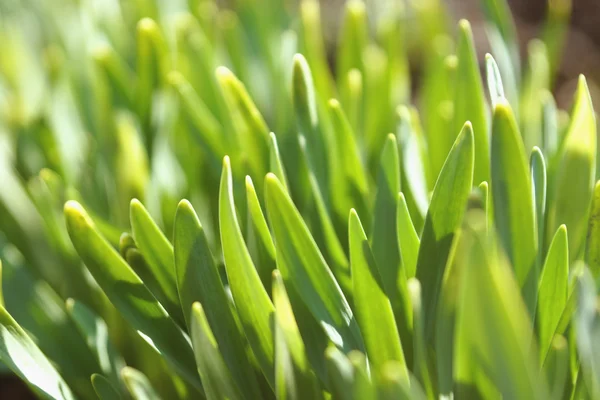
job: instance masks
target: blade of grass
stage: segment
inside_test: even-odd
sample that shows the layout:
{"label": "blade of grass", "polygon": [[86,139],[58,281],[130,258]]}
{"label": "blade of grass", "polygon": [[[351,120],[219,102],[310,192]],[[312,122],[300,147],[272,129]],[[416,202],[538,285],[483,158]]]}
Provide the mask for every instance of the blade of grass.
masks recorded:
{"label": "blade of grass", "polygon": [[[380,272],[377,268],[376,261],[370,247],[365,233],[356,211],[351,209],[349,219],[349,242],[354,300],[354,306],[358,323],[361,330],[370,364],[373,368],[378,369],[387,361],[394,360],[406,365],[391,303],[385,292]],[[408,379],[407,370],[405,379]]]}
{"label": "blade of grass", "polygon": [[75,248],[96,281],[116,308],[140,335],[153,347],[189,382],[197,388],[202,388],[196,373],[195,363],[190,353],[191,346],[189,340],[154,297],[139,278],[119,255],[99,233],[90,218],[80,204],[74,201],[70,201],[65,204],[65,215],[68,232]]}
{"label": "blade of grass", "polygon": [[227,274],[231,291],[243,329],[259,365],[271,387],[275,388],[274,371],[274,363],[273,328],[272,323],[274,307],[266,291],[261,282],[243,238],[237,218],[233,195],[233,180],[229,158],[226,156],[223,161],[223,169],[219,194],[219,216],[221,241]]}

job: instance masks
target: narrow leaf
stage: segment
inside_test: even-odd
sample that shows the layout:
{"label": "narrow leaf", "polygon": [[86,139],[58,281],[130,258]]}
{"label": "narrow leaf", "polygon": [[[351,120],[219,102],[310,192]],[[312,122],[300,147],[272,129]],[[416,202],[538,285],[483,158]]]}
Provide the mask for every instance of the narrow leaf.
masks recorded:
{"label": "narrow leaf", "polygon": [[100,400],[119,400],[123,398],[119,392],[107,378],[100,374],[93,374],[91,377],[91,381],[95,391]]}
{"label": "narrow leaf", "polygon": [[153,283],[149,288],[153,290],[153,294],[165,308],[171,317],[181,326],[185,327],[185,319],[180,306],[177,288],[177,281],[174,264],[173,248],[171,244],[155,223],[150,215],[143,205],[136,199],[132,199],[130,206],[130,217],[133,236],[137,246],[144,258],[149,268],[149,274],[152,279]]}
{"label": "narrow leaf", "polygon": [[597,136],[595,116],[588,88],[584,77],[580,76],[570,124],[565,136],[563,146],[559,156],[552,192],[549,199],[547,234],[547,238],[549,242],[551,232],[555,231],[561,224],[565,224],[569,231],[569,251],[570,261],[578,259],[583,249],[588,223],[589,209],[592,198],[595,179],[596,163],[596,148]]}
{"label": "narrow leaf", "polygon": [[204,310],[200,303],[196,302],[192,306],[191,329],[191,335],[193,347],[199,374],[208,400],[212,400],[227,399],[234,400],[242,398],[239,389],[226,366],[213,333],[210,327]]}
{"label": "narrow leaf", "polygon": [[452,135],[459,131],[467,121],[471,122],[474,135],[475,157],[474,182],[489,181],[490,169],[488,134],[488,122],[486,105],[482,82],[478,66],[471,27],[467,20],[460,20],[459,25],[459,36],[457,46],[457,55],[458,61],[454,102],[454,121]]}
{"label": "narrow leaf", "polygon": [[200,389],[200,383],[196,373],[195,363],[191,354],[189,340],[128,265],[100,234],[92,221],[80,204],[74,201],[68,201],[64,209],[68,231],[75,248],[96,281],[116,308],[141,336],[163,355],[168,362],[187,380],[193,385]]}
{"label": "narrow leaf", "polygon": [[153,387],[151,383],[145,375],[136,369],[130,367],[126,367],[121,371],[121,375],[129,392],[129,393],[134,400],[160,400],[160,397]]}
{"label": "narrow leaf", "polygon": [[273,300],[275,308],[275,365],[276,395],[278,399],[290,399],[294,400],[309,399],[318,399],[322,397],[318,386],[317,381],[306,356],[304,344],[301,337],[281,275],[276,269],[273,273]]}
{"label": "narrow leaf", "polygon": [[211,253],[204,229],[197,216],[191,204],[186,200],[182,200],[178,205],[175,218],[174,241],[175,264],[182,307],[184,315],[188,315],[188,327],[191,327],[192,305],[196,302],[201,302],[206,309],[202,313],[210,325],[211,331],[215,336],[221,356],[242,393],[249,398],[256,398],[260,395],[254,371],[246,356],[246,339],[237,322],[235,312],[228,306],[230,301],[221,280],[218,268]]}
{"label": "narrow leaf", "polygon": [[536,267],[537,247],[537,240],[535,226],[535,217],[532,196],[532,189],[525,152],[522,141],[514,116],[510,107],[506,102],[500,102],[494,109],[492,129],[492,174],[491,187],[494,215],[494,219],[500,240],[513,267],[518,282],[523,292],[524,299],[530,314],[534,315],[537,288],[538,272]]}
{"label": "narrow leaf", "polygon": [[274,348],[272,340],[272,322],[274,307],[261,282],[243,238],[237,218],[233,195],[233,180],[229,158],[226,156],[223,161],[223,168],[219,196],[219,212],[220,232],[226,269],[230,287],[242,326],[251,347],[261,369],[271,387],[275,388],[274,374]]}
{"label": "narrow leaf", "polygon": [[440,173],[434,189],[421,239],[417,264],[416,277],[422,285],[423,311],[426,319],[425,328],[425,333],[427,340],[431,339],[435,330],[435,317],[439,294],[454,235],[461,223],[473,180],[474,146],[473,130],[471,124],[466,123],[456,140]]}
{"label": "narrow leaf", "polygon": [[393,360],[405,363],[404,356],[390,301],[386,295],[384,290],[381,276],[364,231],[356,211],[351,209],[349,219],[349,242],[354,302],[358,324],[361,330],[370,364],[378,370],[385,362]]}
{"label": "narrow leaf", "polygon": [[400,192],[398,195],[397,206],[396,224],[398,245],[401,258],[407,279],[414,277],[416,273],[417,262],[420,242],[420,240],[412,222],[404,195]]}
{"label": "narrow leaf", "polygon": [[27,334],[10,315],[3,306],[0,306],[0,360],[14,373],[29,384],[36,394],[45,399],[70,400],[74,398],[69,388],[51,363]]}
{"label": "narrow leaf", "polygon": [[277,252],[277,264],[285,282],[293,285],[306,305],[314,316],[321,324],[329,336],[330,340],[345,350],[362,349],[362,338],[352,311],[330,269],[324,259],[306,225],[285,189],[273,174],[268,174],[265,180],[267,209],[273,231]]}
{"label": "narrow leaf", "polygon": [[537,323],[539,331],[539,339],[540,359],[543,365],[549,351],[559,323],[562,314],[567,304],[568,290],[569,259],[568,248],[567,229],[563,224],[557,231],[552,241],[540,276],[537,311]]}

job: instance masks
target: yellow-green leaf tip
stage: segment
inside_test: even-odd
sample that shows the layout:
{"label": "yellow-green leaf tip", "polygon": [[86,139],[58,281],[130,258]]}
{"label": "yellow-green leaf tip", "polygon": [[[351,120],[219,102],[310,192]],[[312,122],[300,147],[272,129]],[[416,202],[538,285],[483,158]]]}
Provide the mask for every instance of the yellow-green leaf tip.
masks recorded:
{"label": "yellow-green leaf tip", "polygon": [[137,27],[138,32],[143,33],[150,33],[157,30],[158,28],[157,24],[156,23],[153,19],[146,17],[144,18],[143,18],[138,22]]}

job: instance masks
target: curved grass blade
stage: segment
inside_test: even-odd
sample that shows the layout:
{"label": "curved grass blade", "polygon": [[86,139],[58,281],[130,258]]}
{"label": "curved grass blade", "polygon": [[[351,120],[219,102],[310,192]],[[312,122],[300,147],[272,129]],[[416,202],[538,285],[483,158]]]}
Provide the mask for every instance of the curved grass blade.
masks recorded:
{"label": "curved grass blade", "polygon": [[398,362],[390,361],[379,370],[377,374],[377,381],[378,399],[383,400],[395,400],[399,399],[404,400],[424,400],[427,398],[419,384],[412,376],[410,381],[406,379],[403,373],[403,367]]}
{"label": "curved grass blade", "polygon": [[290,282],[295,288],[303,301],[325,330],[332,342],[345,350],[362,349],[362,339],[357,324],[347,301],[302,218],[289,196],[281,184],[273,174],[267,174],[265,186],[267,209],[272,228],[277,251],[277,264],[285,282]]}
{"label": "curved grass blade", "polygon": [[269,171],[274,173],[278,178],[285,188],[289,191],[289,187],[286,176],[283,164],[281,159],[276,137],[272,131],[269,136]]}
{"label": "curved grass blade", "polygon": [[274,371],[274,363],[273,328],[272,323],[274,307],[261,281],[242,236],[236,213],[233,195],[233,181],[229,158],[226,156],[223,161],[223,170],[221,180],[219,196],[219,211],[220,233],[226,270],[232,294],[243,329],[259,365],[271,387],[275,388]]}
{"label": "curved grass blade", "polygon": [[370,379],[368,370],[367,369],[367,360],[364,354],[358,351],[352,351],[348,354],[348,358],[352,365],[354,373],[353,378],[353,384],[352,391],[354,400],[376,400],[376,390]]}
{"label": "curved grass blade", "polygon": [[264,288],[267,289],[271,283],[272,272],[276,267],[276,253],[275,246],[272,239],[271,234],[254,186],[250,176],[246,176],[245,182],[249,224],[248,222],[248,246]]}
{"label": "curved grass blade", "polygon": [[[355,134],[350,123],[339,102],[334,99],[329,99],[328,106],[334,131],[336,135],[336,140],[339,147],[339,154],[341,158],[343,173],[343,178],[340,182],[345,186],[341,188],[336,188],[336,196],[342,195],[347,198],[345,202],[340,201],[341,207],[338,212],[346,214],[348,208],[354,208],[366,215],[369,215],[366,203],[368,196],[368,183],[367,176],[364,164],[360,156],[360,152],[355,139]],[[368,223],[370,227],[370,221],[364,221]]]}
{"label": "curved grass blade", "polygon": [[459,23],[459,36],[457,46],[457,56],[458,62],[456,74],[456,87],[454,101],[454,121],[452,135],[460,130],[467,121],[471,122],[474,135],[475,157],[474,182],[489,181],[490,171],[490,164],[488,136],[488,114],[482,82],[477,61],[471,27],[468,21],[462,19]]}
{"label": "curved grass blade", "polygon": [[397,229],[391,221],[397,221],[397,196],[400,191],[400,167],[397,143],[394,135],[389,133],[382,152],[377,181],[377,191],[374,206],[374,220],[371,238],[371,247],[375,265],[381,278],[380,282],[391,303],[398,326],[399,333],[402,338],[407,360],[412,360],[412,344],[411,340],[412,320],[410,302],[406,287],[406,275],[398,244]]}
{"label": "curved grass blade", "polygon": [[536,365],[535,343],[532,347],[533,331],[526,307],[522,300],[517,283],[506,259],[500,251],[494,237],[486,234],[483,223],[471,223],[464,229],[464,235],[470,244],[460,256],[460,263],[464,263],[456,325],[455,371],[457,390],[454,395],[460,398],[476,395],[485,398],[494,398],[499,395],[508,398],[547,399],[545,382]]}
{"label": "curved grass blade", "polygon": [[427,392],[429,398],[435,398],[432,385],[431,377],[429,371],[427,349],[424,333],[424,320],[422,310],[421,288],[420,283],[413,278],[408,281],[407,285],[411,300],[413,320],[413,325],[414,361],[412,370],[415,372],[415,375]]}
{"label": "curved grass blade", "polygon": [[189,340],[128,265],[99,233],[90,218],[80,204],[74,201],[70,201],[65,204],[64,212],[69,235],[77,252],[98,284],[115,307],[140,335],[156,349],[186,380],[197,388],[201,387],[196,371],[195,364],[190,352],[191,348]]}
{"label": "curved grass blade", "polygon": [[598,339],[599,333],[597,302],[597,293],[596,286],[588,269],[577,279],[577,289],[578,293],[577,308],[574,320],[577,327],[576,336],[577,351],[580,358],[581,367],[578,375],[582,376],[588,395],[584,397],[597,398],[600,394],[600,379],[599,381],[600,364],[599,349],[600,343]]}
{"label": "curved grass blade", "polygon": [[23,380],[27,382],[36,394],[42,398],[54,400],[69,400],[74,399],[70,389],[51,363],[27,334],[10,315],[3,306],[0,306],[0,360],[13,372]]}
{"label": "curved grass blade", "polygon": [[510,107],[506,102],[499,102],[494,109],[492,129],[492,171],[491,190],[495,224],[499,235],[500,242],[503,246],[514,270],[526,304],[531,316],[535,315],[535,306],[537,295],[538,270],[536,265],[537,253],[537,240],[535,226],[535,218],[532,194],[532,189],[524,147],[514,116]]}
{"label": "curved grass blade", "polygon": [[544,253],[545,224],[546,210],[547,180],[546,166],[543,154],[538,147],[534,147],[530,157],[530,171],[532,183],[532,192],[535,215],[537,237],[538,249],[538,263],[540,263]]}
{"label": "curved grass blade", "polygon": [[[111,385],[118,388],[120,384],[120,380],[119,373],[126,364],[123,358],[114,346],[109,337],[108,327],[104,321],[90,309],[78,301],[71,299],[67,299],[66,304],[66,308],[69,315],[85,339],[88,346],[97,359],[103,375],[100,377],[109,381]],[[95,383],[92,376],[92,384]]]}
{"label": "curved grass blade", "polygon": [[168,74],[168,83],[173,86],[179,98],[183,115],[189,121],[190,125],[194,127],[193,131],[214,156],[218,160],[221,155],[225,153],[223,135],[223,128],[219,122],[188,81],[184,77],[181,73],[173,71]]}
{"label": "curved grass blade", "polygon": [[275,334],[274,338],[275,346],[275,367],[276,393],[277,399],[301,400],[306,399],[319,399],[322,395],[315,376],[306,356],[305,349],[285,287],[280,272],[276,269],[273,273],[273,301],[275,308]]}
{"label": "curved grass blade", "polygon": [[[254,371],[246,355],[246,340],[237,320],[234,312],[228,305],[230,301],[224,287],[208,243],[204,229],[197,216],[191,204],[186,200],[182,200],[178,205],[175,218],[174,243],[175,265],[182,308],[185,315],[189,314],[188,321],[188,326],[191,330],[192,306],[196,301],[204,305],[203,318],[206,318],[216,339],[217,346],[226,365],[244,397],[249,399],[261,397]],[[193,315],[198,317],[196,309]]]}
{"label": "curved grass blade", "polygon": [[407,195],[414,204],[421,219],[426,214],[429,201],[428,192],[428,182],[422,149],[420,138],[415,126],[419,122],[414,120],[411,110],[405,106],[399,106],[397,112],[399,119],[397,126],[397,138],[401,154],[401,162],[403,175],[401,180],[407,184]]}
{"label": "curved grass blade", "polygon": [[[310,68],[305,58],[300,54],[294,55],[292,80],[293,82],[293,104],[296,117],[297,129],[299,134],[305,137],[309,150],[309,164],[312,168],[322,193],[328,195],[329,180],[328,161],[332,155],[327,153],[326,140],[326,133],[319,124],[319,115],[317,111],[317,97]],[[328,149],[333,151],[336,149]]]}
{"label": "curved grass blade", "polygon": [[503,86],[502,81],[498,67],[492,55],[488,53],[485,57],[486,63],[486,72],[488,88],[490,95],[492,107],[495,107],[499,100],[505,99],[504,90]]}
{"label": "curved grass blade", "polygon": [[[199,374],[208,400],[230,399],[231,400],[242,399],[239,389],[226,366],[213,333],[210,327],[204,310],[200,303],[196,302],[192,305],[191,322],[191,335],[193,347]],[[257,398],[251,396],[248,398]]]}
{"label": "curved grass blade", "polygon": [[398,361],[405,366],[405,361],[401,343],[391,304],[384,290],[381,276],[361,223],[356,211],[351,209],[349,219],[349,243],[354,301],[354,307],[356,311],[356,316],[364,341],[369,361],[373,368],[378,369],[386,362],[390,360]]}
{"label": "curved grass blade", "polygon": [[597,181],[594,187],[592,202],[589,218],[586,245],[585,260],[594,278],[598,278],[600,275],[600,181]]}
{"label": "curved grass blade", "polygon": [[108,380],[105,376],[96,373],[91,376],[91,381],[95,392],[100,400],[118,400],[122,399],[122,397],[118,390],[114,387],[110,380]]}
{"label": "curved grass blade", "polygon": [[564,398],[565,389],[569,375],[569,350],[567,340],[562,336],[557,335],[553,339],[546,359],[543,365],[543,371],[549,384],[550,394],[549,399],[553,399],[558,400]]}
{"label": "curved grass blade", "polygon": [[549,242],[551,232],[555,231],[561,224],[565,224],[569,231],[569,254],[571,262],[578,259],[583,249],[587,229],[590,203],[592,199],[596,167],[596,149],[597,137],[595,115],[586,81],[582,74],[579,79],[575,102],[569,127],[565,137],[556,170],[552,193],[549,199],[547,231],[547,238]]}
{"label": "curved grass blade", "polygon": [[420,240],[411,219],[404,195],[401,191],[398,195],[396,217],[396,223],[398,246],[400,250],[400,255],[406,276],[407,279],[414,277],[416,273],[417,262],[420,243]]}
{"label": "curved grass blade", "polygon": [[339,284],[344,294],[350,299],[351,298],[349,261],[337,235],[333,222],[326,205],[324,197],[310,163],[310,153],[307,148],[303,136],[300,136],[300,148],[308,165],[308,176],[319,224],[319,230],[314,233],[315,240],[321,244],[326,261],[331,266],[331,270],[335,278]]}
{"label": "curved grass blade", "polygon": [[261,176],[267,171],[269,130],[267,124],[248,93],[243,83],[233,75],[231,71],[224,67],[219,67],[216,72],[218,81],[220,85],[229,108],[232,118],[243,126],[236,129],[242,129],[238,135],[238,140],[240,140],[244,148],[244,152],[248,154],[247,159],[251,169],[257,176]]}
{"label": "curved grass blade", "polygon": [[568,276],[569,272],[569,262],[567,229],[563,224],[557,231],[552,241],[540,276],[538,297],[537,318],[540,358],[542,365],[551,347],[552,341],[555,335],[562,315],[566,307],[569,288]]}
{"label": "curved grass blade", "polygon": [[149,269],[148,278],[152,278],[152,283],[149,287],[153,293],[169,314],[181,327],[185,327],[185,319],[180,304],[177,287],[177,281],[174,263],[173,247],[154,221],[140,201],[133,199],[130,204],[130,218],[133,237],[140,252],[143,256]]}
{"label": "curved grass blade", "polygon": [[125,367],[121,372],[122,378],[131,396],[135,400],[160,400],[161,398],[152,386],[151,382],[148,379],[142,372],[130,367]]}
{"label": "curved grass blade", "polygon": [[329,389],[334,399],[345,400],[353,400],[353,369],[352,365],[346,356],[336,346],[329,346],[325,353],[326,362],[329,385]]}
{"label": "curved grass blade", "polygon": [[466,123],[454,144],[440,173],[434,189],[420,243],[417,265],[416,276],[422,286],[423,310],[425,317],[425,334],[426,340],[432,339],[435,329],[435,318],[439,294],[454,235],[462,220],[473,179],[474,149],[474,140],[472,127],[470,123]]}

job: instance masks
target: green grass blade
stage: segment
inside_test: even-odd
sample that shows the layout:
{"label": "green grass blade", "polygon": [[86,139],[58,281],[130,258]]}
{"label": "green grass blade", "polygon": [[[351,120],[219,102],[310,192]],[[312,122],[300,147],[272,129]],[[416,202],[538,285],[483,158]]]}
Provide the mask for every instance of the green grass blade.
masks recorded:
{"label": "green grass blade", "polygon": [[121,375],[130,394],[133,400],[160,400],[161,398],[153,387],[149,380],[142,372],[130,367],[126,367],[121,371]]}
{"label": "green grass blade", "polygon": [[585,260],[594,278],[598,278],[600,275],[600,181],[597,181],[594,187],[591,207],[588,225],[585,256]]}
{"label": "green grass blade", "polygon": [[362,349],[362,340],[358,326],[349,305],[331,271],[324,259],[306,225],[291,199],[281,184],[273,174],[268,174],[265,182],[267,209],[277,250],[277,264],[285,282],[293,285],[308,308],[326,331],[332,341],[345,350]]}
{"label": "green grass blade", "polygon": [[113,383],[104,376],[96,373],[91,376],[91,380],[94,390],[96,394],[100,400],[119,400],[123,398],[120,393],[113,385]]}
{"label": "green grass blade", "polygon": [[350,208],[354,207],[360,212],[367,214],[366,205],[366,199],[368,192],[368,182],[367,175],[364,164],[361,158],[360,151],[355,138],[355,134],[346,115],[339,102],[334,99],[330,99],[328,105],[337,142],[340,149],[339,153],[341,158],[344,179],[342,181],[346,187],[336,189],[336,193],[341,190],[343,194],[348,197],[348,204],[343,203]]}
{"label": "green grass blade", "polygon": [[382,151],[377,178],[377,189],[373,211],[374,218],[371,239],[371,246],[375,264],[381,278],[380,282],[391,303],[399,330],[407,360],[412,360],[412,351],[411,336],[412,320],[410,304],[406,287],[406,275],[398,244],[397,229],[391,221],[396,221],[397,203],[397,197],[400,190],[400,166],[397,143],[394,135],[389,133]]}
{"label": "green grass blade", "polygon": [[190,84],[180,72],[173,71],[168,74],[168,82],[174,89],[178,96],[183,117],[188,121],[192,131],[209,151],[218,160],[225,152],[224,145],[227,141],[223,139],[223,128],[220,123]]}
{"label": "green grass blade", "polygon": [[109,336],[108,327],[104,321],[84,304],[69,298],[66,302],[66,308],[69,315],[86,341],[86,343],[96,358],[101,369],[102,378],[109,380],[110,384],[118,388],[121,384],[120,380],[119,373],[125,365],[125,361],[114,346]]}
{"label": "green grass blade", "polygon": [[543,364],[551,347],[561,316],[565,309],[567,303],[568,289],[569,260],[567,230],[563,224],[557,231],[552,241],[540,276],[537,311],[537,321],[539,342],[540,356],[541,363]]}
{"label": "green grass blade", "polygon": [[486,54],[485,58],[486,62],[486,73],[488,89],[490,96],[492,107],[495,107],[499,100],[505,99],[504,90],[502,80],[498,66],[495,61],[491,54]]}
{"label": "green grass blade", "polygon": [[[369,33],[365,3],[361,0],[351,0],[346,2],[345,7],[341,31],[340,32],[336,67],[336,75],[339,81],[347,77],[348,72],[353,69],[358,69],[364,76],[363,53],[369,41]],[[341,93],[341,97],[343,104],[349,104],[349,93]],[[337,87],[343,87],[339,82]]]}
{"label": "green grass blade", "polygon": [[432,383],[428,363],[427,343],[425,342],[424,327],[424,318],[422,310],[421,288],[420,283],[413,278],[408,281],[408,289],[410,294],[413,318],[413,325],[414,361],[412,371],[414,371],[416,377],[427,392],[429,398],[434,398]]}
{"label": "green grass blade", "polygon": [[275,367],[276,393],[277,399],[299,400],[304,399],[318,399],[322,396],[315,376],[308,361],[305,350],[305,346],[297,326],[295,317],[280,273],[276,269],[273,273],[273,301],[275,308]]}
{"label": "green grass blade", "polygon": [[530,163],[529,161],[532,186],[533,206],[534,206],[538,248],[538,261],[540,265],[544,252],[545,225],[546,211],[547,181],[547,176],[545,160],[541,151],[538,147],[534,147],[530,157]]}
{"label": "green grass blade", "polygon": [[398,244],[401,258],[407,279],[414,277],[416,273],[417,262],[420,243],[420,239],[416,231],[410,216],[403,192],[398,194],[396,217],[396,224]]}
{"label": "green grass blade", "polygon": [[350,277],[349,262],[333,224],[332,218],[326,206],[324,196],[320,189],[315,175],[310,162],[310,153],[302,136],[300,136],[300,146],[308,166],[308,176],[317,216],[319,227],[314,233],[315,240],[320,244],[324,258],[330,267],[335,279],[339,284],[345,296],[351,299]]}
{"label": "green grass blade", "polygon": [[274,361],[273,328],[272,323],[274,307],[266,291],[261,282],[243,238],[237,218],[233,195],[233,180],[229,158],[225,157],[223,161],[223,168],[219,196],[219,216],[221,240],[227,274],[231,291],[243,329],[259,365],[271,387],[275,388],[274,371]]}
{"label": "green grass blade", "polygon": [[197,388],[201,387],[197,374],[188,338],[180,329],[128,265],[100,234],[92,221],[80,204],[74,201],[70,201],[65,204],[64,212],[69,235],[77,252],[98,284],[115,307],[140,335],[156,349],[186,380]]}
{"label": "green grass blade", "polygon": [[275,134],[271,132],[269,136],[269,171],[275,174],[283,185],[289,191],[289,187],[286,176],[282,160],[280,154]]}
{"label": "green grass blade", "polygon": [[29,384],[36,394],[42,398],[48,399],[65,400],[75,399],[70,389],[51,363],[27,334],[10,315],[3,306],[0,306],[0,360],[14,373]]}
{"label": "green grass blade", "polygon": [[529,175],[527,160],[521,137],[511,107],[505,102],[500,102],[494,109],[492,128],[492,171],[491,190],[495,224],[499,235],[500,242],[504,247],[515,273],[518,282],[523,292],[524,299],[530,314],[534,316],[537,293],[537,282],[539,273],[536,266],[537,250],[537,243],[531,181]]}
{"label": "green grass blade", "polygon": [[325,352],[327,370],[329,385],[329,390],[332,394],[332,398],[342,400],[353,400],[353,395],[352,389],[353,387],[353,369],[352,365],[344,353],[342,353],[336,346],[329,346]]}
{"label": "green grass blade", "polygon": [[[367,238],[356,211],[351,209],[349,219],[349,242],[352,280],[354,297],[354,305],[356,316],[364,341],[369,363],[373,368],[378,369],[386,362],[392,360],[398,361],[405,365],[404,355],[390,300],[386,296],[380,272],[377,268],[376,261],[369,245]],[[408,379],[407,370],[405,379]]]}
{"label": "green grass blade", "polygon": [[[234,400],[243,398],[236,383],[239,382],[234,380],[226,366],[216,340],[210,326],[203,308],[199,302],[193,303],[191,322],[191,335],[193,347],[199,374],[208,400],[229,399]],[[251,396],[247,398],[257,398]]]}
{"label": "green grass blade", "polygon": [[[269,129],[263,117],[252,100],[243,83],[233,75],[231,71],[224,67],[219,67],[216,72],[218,81],[229,108],[230,112],[230,118],[234,120],[234,127],[239,130],[237,137],[244,149],[244,152],[248,154],[247,160],[252,171],[256,177],[263,176],[268,170],[268,152]],[[237,127],[235,123],[237,120]]]}
{"label": "green grass blade", "polygon": [[549,399],[553,399],[558,400],[564,397],[565,390],[569,376],[569,350],[567,340],[562,336],[555,336],[552,341],[546,360],[543,365],[543,371],[549,384],[550,391],[550,395]]}
{"label": "green grass blade", "polygon": [[459,36],[457,46],[457,56],[458,62],[456,74],[456,86],[454,101],[454,120],[453,129],[449,134],[453,135],[461,129],[466,121],[470,121],[474,135],[475,157],[474,182],[489,181],[490,171],[490,164],[488,136],[488,112],[485,100],[483,85],[479,71],[470,23],[463,19],[459,23]]}
{"label": "green grass blade", "polygon": [[522,85],[520,96],[520,111],[519,113],[521,130],[527,151],[534,146],[540,146],[542,143],[542,130],[543,118],[541,102],[543,94],[546,90],[549,90],[549,67],[545,45],[537,39],[534,39],[528,43],[528,64]]}
{"label": "green grass blade", "polygon": [[600,344],[598,340],[599,334],[597,302],[597,291],[592,277],[589,271],[586,269],[582,276],[578,277],[577,282],[578,297],[576,314],[574,320],[577,328],[576,337],[577,351],[580,358],[581,367],[579,373],[583,378],[589,398],[597,398],[600,394],[600,365],[599,348]]}
{"label": "green grass blade", "polygon": [[584,77],[580,76],[570,124],[560,153],[552,190],[549,199],[547,231],[547,240],[551,240],[550,236],[561,224],[565,224],[569,231],[569,249],[570,261],[578,259],[583,249],[587,231],[589,209],[592,198],[595,179],[597,137],[595,115],[586,82]]}
{"label": "green grass blade", "polygon": [[419,384],[412,376],[410,382],[405,379],[403,372],[403,368],[398,362],[390,361],[379,371],[376,371],[377,388],[380,400],[395,400],[399,399],[404,400],[424,400],[427,398]]}
{"label": "green grass blade", "polygon": [[274,243],[255,188],[250,176],[246,176],[245,181],[249,223],[248,224],[248,247],[265,290],[270,287],[272,278],[272,272],[276,267],[276,252]]}
{"label": "green grass blade", "polygon": [[309,163],[313,170],[323,194],[328,194],[329,180],[329,172],[327,168],[329,156],[327,152],[325,137],[325,133],[320,125],[319,116],[317,109],[318,100],[313,81],[313,76],[306,60],[301,54],[296,54],[294,57],[292,78],[293,90],[292,89],[294,111],[296,115],[296,122],[298,133],[306,138],[307,147],[310,149],[309,158]]}
{"label": "green grass blade", "polygon": [[453,238],[461,222],[473,181],[474,145],[473,131],[471,124],[467,123],[463,128],[449,154],[436,183],[423,230],[417,264],[416,276],[422,286],[423,300],[423,311],[426,319],[425,328],[426,340],[431,340],[435,331],[435,318],[438,299],[443,277]]}
{"label": "green grass blade", "polygon": [[415,126],[418,122],[413,120],[413,116],[407,106],[399,106],[397,112],[399,119],[397,129],[397,138],[401,154],[401,162],[403,175],[402,180],[407,186],[404,190],[407,196],[415,205],[419,215],[421,218],[425,216],[429,203],[429,195],[427,174],[425,169],[426,165],[423,161],[425,158],[421,148],[420,138]]}
{"label": "green grass blade", "polygon": [[177,287],[177,280],[174,262],[174,258],[173,247],[166,237],[161,231],[141,202],[136,199],[132,199],[130,206],[130,218],[133,236],[137,246],[144,258],[149,268],[149,276],[152,277],[153,284],[149,286],[154,295],[165,308],[169,314],[180,326],[185,327],[185,319],[180,304]]}
{"label": "green grass blade", "polygon": [[367,361],[365,355],[358,351],[352,351],[348,354],[348,358],[352,365],[354,373],[353,378],[353,385],[352,389],[353,395],[353,400],[376,400],[376,391],[375,387],[371,381],[367,367]]}
{"label": "green grass blade", "polygon": [[471,396],[490,398],[500,395],[505,398],[545,399],[545,383],[536,366],[535,344],[532,346],[533,331],[526,307],[521,298],[519,288],[507,260],[500,251],[493,237],[485,234],[482,215],[478,221],[474,219],[463,231],[469,243],[463,254],[457,254],[465,268],[462,278],[456,326],[455,368],[457,391],[453,394],[460,398]]}
{"label": "green grass blade", "polygon": [[219,350],[226,365],[244,397],[251,398],[258,398],[260,394],[254,371],[246,355],[246,340],[233,311],[228,305],[230,301],[224,287],[208,243],[204,229],[197,216],[191,204],[186,200],[182,200],[178,206],[175,218],[174,249],[179,291],[183,311],[188,317],[188,325],[191,329],[192,304],[199,301],[205,307],[202,313],[210,325],[211,331],[215,335]]}

